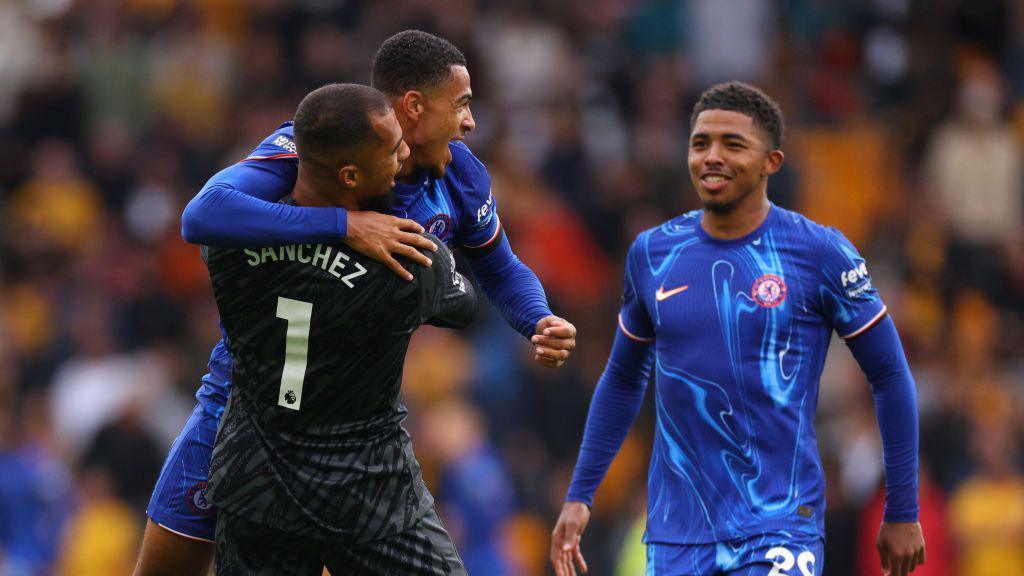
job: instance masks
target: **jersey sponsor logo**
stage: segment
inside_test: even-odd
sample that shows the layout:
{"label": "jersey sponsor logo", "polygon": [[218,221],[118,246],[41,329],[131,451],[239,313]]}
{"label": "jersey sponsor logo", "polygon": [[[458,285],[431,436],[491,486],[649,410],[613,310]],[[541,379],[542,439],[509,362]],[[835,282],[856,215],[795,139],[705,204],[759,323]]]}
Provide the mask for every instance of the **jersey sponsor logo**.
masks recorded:
{"label": "jersey sponsor logo", "polygon": [[751,292],[753,299],[761,306],[767,308],[775,307],[781,304],[785,299],[787,292],[787,288],[783,280],[778,276],[771,274],[765,274],[758,278],[754,283]]}
{"label": "jersey sponsor logo", "polygon": [[865,262],[861,262],[858,266],[842,272],[840,277],[843,287],[846,291],[847,296],[851,298],[856,298],[871,290],[872,286],[871,280],[867,270]]}
{"label": "jersey sponsor logo", "polygon": [[665,300],[688,289],[690,287],[687,285],[682,285],[684,286],[677,287],[667,291],[665,291],[663,286],[658,288],[655,294],[656,300],[660,302]]}
{"label": "jersey sponsor logo", "polygon": [[491,214],[494,202],[493,197],[489,192],[488,200],[482,205],[478,209],[476,213],[476,221],[478,224],[486,221]]}
{"label": "jersey sponsor logo", "polygon": [[271,143],[274,145],[284,149],[292,153],[297,153],[297,148],[294,142],[286,136],[280,135]]}
{"label": "jersey sponsor logo", "polygon": [[202,515],[209,515],[213,514],[213,503],[206,497],[207,485],[207,481],[200,481],[191,486],[186,494],[186,501],[190,510],[195,514]]}
{"label": "jersey sponsor logo", "polygon": [[451,219],[449,215],[444,213],[440,213],[430,218],[427,223],[426,231],[444,242],[451,229]]}

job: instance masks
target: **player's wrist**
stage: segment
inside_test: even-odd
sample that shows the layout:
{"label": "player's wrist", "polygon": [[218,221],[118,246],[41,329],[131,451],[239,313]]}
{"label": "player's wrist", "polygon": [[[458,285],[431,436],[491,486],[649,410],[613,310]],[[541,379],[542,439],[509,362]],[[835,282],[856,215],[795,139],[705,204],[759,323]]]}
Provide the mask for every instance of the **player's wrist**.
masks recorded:
{"label": "player's wrist", "polygon": [[338,238],[345,239],[349,238],[348,217],[348,211],[343,208],[336,208],[337,224]]}
{"label": "player's wrist", "polygon": [[886,509],[883,516],[883,521],[886,523],[916,523],[919,519],[919,508],[911,508],[913,509],[895,510]]}

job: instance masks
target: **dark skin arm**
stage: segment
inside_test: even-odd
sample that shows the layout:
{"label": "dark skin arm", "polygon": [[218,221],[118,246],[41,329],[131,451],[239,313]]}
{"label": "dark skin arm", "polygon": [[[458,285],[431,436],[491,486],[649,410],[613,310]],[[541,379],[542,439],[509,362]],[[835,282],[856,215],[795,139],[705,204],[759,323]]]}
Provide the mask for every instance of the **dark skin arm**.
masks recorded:
{"label": "dark skin arm", "polygon": [[413,280],[413,275],[400,264],[395,256],[402,256],[417,264],[428,268],[432,261],[418,250],[422,249],[434,252],[438,246],[420,234],[425,230],[415,221],[373,212],[348,211],[347,219],[347,234],[344,242],[358,252],[384,264],[396,274],[408,281]]}

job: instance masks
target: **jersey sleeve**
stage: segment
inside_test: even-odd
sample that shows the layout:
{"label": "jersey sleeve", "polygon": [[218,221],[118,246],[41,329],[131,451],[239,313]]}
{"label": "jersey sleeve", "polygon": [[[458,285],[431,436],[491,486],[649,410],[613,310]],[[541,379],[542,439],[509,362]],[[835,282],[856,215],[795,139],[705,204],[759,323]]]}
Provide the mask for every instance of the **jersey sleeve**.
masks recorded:
{"label": "jersey sleeve", "polygon": [[464,328],[475,318],[478,307],[478,300],[473,286],[457,271],[454,256],[444,243],[432,235],[425,235],[438,246],[437,252],[431,254],[432,264],[430,268],[422,268],[418,280],[420,295],[421,323],[448,328]]}
{"label": "jersey sleeve", "polygon": [[856,337],[880,321],[886,315],[886,307],[874,287],[865,262],[850,241],[838,230],[827,228],[820,251],[819,305],[826,324],[835,330],[840,337],[847,340]]}
{"label": "jersey sleeve", "polygon": [[471,258],[485,255],[496,247],[500,240],[501,225],[497,212],[497,205],[491,190],[491,179],[485,167],[462,142],[452,142],[450,145],[453,161],[449,168],[452,172],[452,179],[458,188],[457,200],[459,203],[456,244]]}
{"label": "jersey sleeve", "polygon": [[646,265],[643,258],[648,235],[644,234],[637,238],[631,247],[627,255],[624,277],[624,283],[622,301],[618,321],[619,327],[623,334],[636,342],[651,342],[654,338],[654,325],[641,299],[638,285],[641,279],[639,272]]}
{"label": "jersey sleeve", "polygon": [[276,203],[290,193],[297,179],[298,161],[290,123],[286,123],[257,146],[247,158],[215,174],[188,204],[182,214],[182,235],[189,243],[235,247],[273,245],[307,242],[330,242],[346,236],[347,213],[344,209],[299,207]]}

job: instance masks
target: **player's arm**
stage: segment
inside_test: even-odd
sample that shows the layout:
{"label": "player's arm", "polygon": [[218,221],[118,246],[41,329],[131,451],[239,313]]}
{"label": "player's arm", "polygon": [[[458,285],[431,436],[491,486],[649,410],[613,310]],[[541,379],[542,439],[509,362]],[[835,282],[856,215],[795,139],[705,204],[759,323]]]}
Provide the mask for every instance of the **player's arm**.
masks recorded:
{"label": "player's arm", "polygon": [[341,238],[355,250],[384,263],[396,273],[410,281],[412,275],[395,259],[395,255],[401,255],[423,266],[429,266],[429,257],[420,253],[417,248],[436,250],[435,246],[419,235],[423,228],[411,220],[370,212],[349,212],[340,208],[318,208],[291,206],[277,203],[280,199],[291,192],[297,177],[297,159],[295,154],[269,144],[273,135],[248,158],[217,173],[187,205],[182,215],[182,236],[189,243],[234,248],[312,242],[328,242]]}
{"label": "player's arm", "polygon": [[456,270],[454,256],[444,243],[430,235],[424,235],[439,247],[433,258],[431,266],[422,271],[419,278],[421,323],[448,328],[464,328],[475,318],[478,308],[478,299],[473,285]]}
{"label": "player's arm", "polygon": [[513,253],[498,216],[497,204],[491,192],[491,180],[486,168],[466,150],[455,147],[453,153],[464,157],[457,178],[462,188],[463,218],[459,244],[481,289],[511,327],[531,340],[535,347],[535,361],[549,367],[562,366],[575,346],[576,329],[570,322],[553,314],[550,310],[544,290],[536,274]]}
{"label": "player's arm", "polygon": [[635,242],[627,259],[622,307],[620,311],[618,328],[611,352],[591,402],[579,454],[563,508],[552,534],[550,558],[557,576],[570,576],[575,574],[577,564],[584,573],[587,569],[579,546],[580,539],[588,521],[594,494],[625,439],[640,410],[653,362],[653,324],[638,298],[630,262],[636,257],[638,248]]}
{"label": "player's arm", "polygon": [[488,245],[480,249],[466,249],[467,261],[483,292],[502,314],[508,324],[525,336],[535,345],[535,360],[543,365],[559,368],[567,359],[575,346],[576,329],[570,322],[553,314],[548,306],[545,292],[536,274],[514,254],[498,222],[499,229],[491,250]]}
{"label": "player's arm", "polygon": [[886,317],[859,335],[847,340],[847,344],[871,385],[875,403],[876,415],[882,439],[886,490],[884,522],[880,528],[877,542],[883,569],[896,576],[912,572],[916,566],[925,562],[925,546],[918,518],[918,413],[915,384],[895,325],[891,318]]}
{"label": "player's arm", "polygon": [[864,260],[850,242],[839,231],[828,229],[824,235],[821,249],[822,297],[821,306],[827,321],[847,343],[871,385],[875,401],[877,418],[882,438],[886,489],[886,510],[877,543],[883,570],[894,576],[903,576],[925,561],[924,542],[918,518],[918,415],[915,385],[895,326],[873,285]]}

